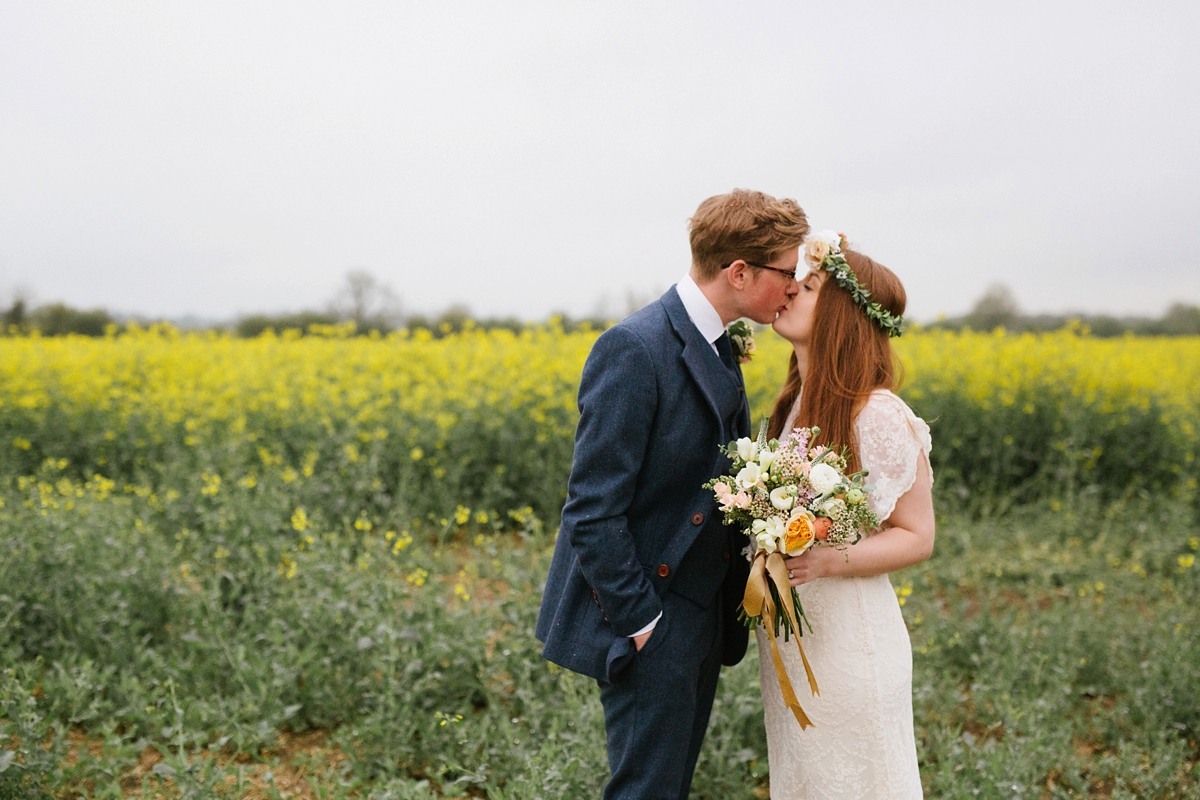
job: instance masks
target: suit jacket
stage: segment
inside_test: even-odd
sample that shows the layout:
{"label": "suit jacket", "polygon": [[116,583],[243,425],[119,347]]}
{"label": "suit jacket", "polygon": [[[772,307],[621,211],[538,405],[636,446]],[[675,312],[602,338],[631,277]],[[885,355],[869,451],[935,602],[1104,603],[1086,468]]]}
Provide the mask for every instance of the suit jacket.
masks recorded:
{"label": "suit jacket", "polygon": [[728,470],[730,462],[720,448],[730,440],[749,434],[749,410],[740,369],[728,370],[692,322],[673,286],[658,300],[600,335],[586,361],[579,390],[580,415],[567,497],[535,634],[545,645],[543,657],[572,670],[607,682],[631,660],[636,649],[629,636],[649,624],[662,611],[661,595],[669,590],[692,601],[698,614],[720,602],[723,619],[722,663],[734,665],[746,654],[748,632],[736,619],[749,568],[741,554],[746,536],[723,525],[713,494],[702,484]]}

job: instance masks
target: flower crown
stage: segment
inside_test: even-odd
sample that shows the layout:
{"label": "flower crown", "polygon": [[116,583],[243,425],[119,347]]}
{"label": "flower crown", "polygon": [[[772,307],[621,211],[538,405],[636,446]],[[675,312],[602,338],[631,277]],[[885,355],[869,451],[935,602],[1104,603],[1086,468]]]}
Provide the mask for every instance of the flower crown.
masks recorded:
{"label": "flower crown", "polygon": [[841,234],[831,230],[811,233],[805,241],[805,260],[810,269],[826,271],[839,286],[847,291],[857,306],[891,338],[898,337],[903,333],[903,318],[887,311],[878,303],[871,300],[869,291],[862,285],[842,254],[846,238]]}

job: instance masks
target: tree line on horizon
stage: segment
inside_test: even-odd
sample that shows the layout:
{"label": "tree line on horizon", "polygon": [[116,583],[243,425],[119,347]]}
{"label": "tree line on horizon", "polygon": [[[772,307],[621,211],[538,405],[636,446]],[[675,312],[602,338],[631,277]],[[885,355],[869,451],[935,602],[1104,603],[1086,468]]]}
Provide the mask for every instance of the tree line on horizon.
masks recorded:
{"label": "tree line on horizon", "polygon": [[[514,317],[477,317],[466,305],[456,304],[437,314],[403,313],[397,293],[363,269],[348,272],[339,291],[325,309],[271,314],[246,314],[230,324],[206,325],[206,329],[227,331],[243,338],[254,338],[268,331],[299,330],[303,335],[313,328],[354,323],[357,335],[384,334],[401,328],[429,330],[435,337],[460,332],[468,326],[485,329],[506,329],[516,332],[541,323]],[[1085,326],[1094,337],[1111,337],[1129,334],[1144,336],[1177,336],[1200,335],[1200,305],[1176,302],[1159,317],[1079,313],[1065,314],[1026,314],[1020,308],[1011,290],[1001,283],[989,287],[967,314],[939,319],[922,327],[935,329],[989,331],[1001,328],[1011,332],[1049,332],[1074,324]],[[104,309],[77,309],[59,302],[35,306],[25,298],[17,297],[8,308],[0,312],[0,335],[28,335],[35,332],[43,336],[80,335],[98,337],[132,320],[144,324],[155,320],[121,318]],[[580,318],[561,312],[552,316],[565,330],[602,329],[616,322],[610,314],[598,313]],[[630,301],[628,314],[642,303]]]}
{"label": "tree line on horizon", "polygon": [[1092,336],[1107,338],[1129,334],[1144,336],[1177,336],[1200,335],[1200,306],[1179,302],[1174,303],[1159,317],[1079,313],[1045,314],[1029,314],[1022,312],[1011,290],[1005,284],[992,284],[975,303],[969,313],[956,317],[942,318],[923,327],[934,329],[988,331],[1002,328],[1010,332],[1046,332],[1060,330],[1069,325],[1078,324],[1086,327]]}

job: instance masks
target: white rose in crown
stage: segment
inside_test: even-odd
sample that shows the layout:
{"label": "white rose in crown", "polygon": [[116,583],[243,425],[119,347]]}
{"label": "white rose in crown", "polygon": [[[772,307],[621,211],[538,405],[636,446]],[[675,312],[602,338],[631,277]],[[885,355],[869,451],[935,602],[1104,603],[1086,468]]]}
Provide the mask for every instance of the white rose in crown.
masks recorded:
{"label": "white rose in crown", "polygon": [[837,487],[841,482],[841,478],[836,469],[827,464],[821,463],[813,466],[809,474],[809,481],[814,491],[820,494],[828,493]]}
{"label": "white rose in crown", "polygon": [[827,230],[810,233],[805,242],[805,258],[808,265],[813,268],[818,268],[829,254],[840,250],[842,238],[837,232]]}

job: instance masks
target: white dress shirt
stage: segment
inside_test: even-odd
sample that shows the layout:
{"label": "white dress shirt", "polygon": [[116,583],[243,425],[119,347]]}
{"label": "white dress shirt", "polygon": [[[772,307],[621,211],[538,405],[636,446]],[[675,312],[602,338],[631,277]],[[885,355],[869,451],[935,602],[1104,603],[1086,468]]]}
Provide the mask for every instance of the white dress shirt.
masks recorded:
{"label": "white dress shirt", "polygon": [[[719,357],[719,353],[715,343],[726,330],[720,316],[689,273],[684,275],[675,288],[691,321]],[[662,616],[661,612],[654,620],[642,629],[633,634],[630,638],[646,634],[653,630]]]}
{"label": "white dress shirt", "polygon": [[690,274],[686,274],[676,285],[677,292],[690,319],[713,349],[714,353],[718,353],[715,343],[726,330],[720,316],[709,300],[703,293]]}

